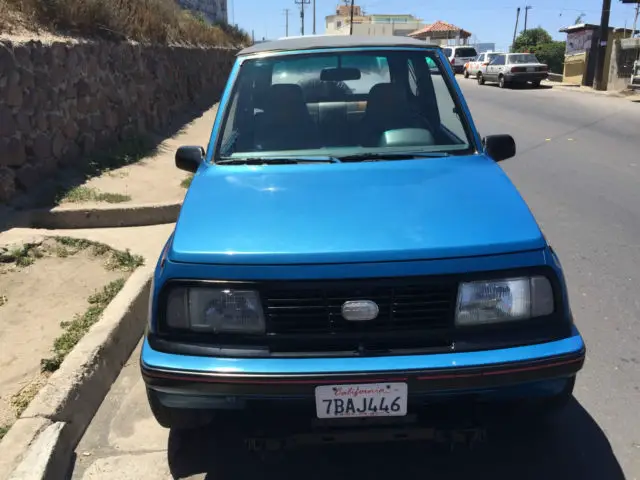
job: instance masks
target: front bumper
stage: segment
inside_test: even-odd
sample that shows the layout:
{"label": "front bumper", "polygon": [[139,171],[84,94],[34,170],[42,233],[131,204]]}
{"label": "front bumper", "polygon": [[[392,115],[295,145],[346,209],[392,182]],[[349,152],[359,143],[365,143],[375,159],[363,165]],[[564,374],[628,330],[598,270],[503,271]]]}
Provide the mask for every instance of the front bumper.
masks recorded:
{"label": "front bumper", "polygon": [[338,358],[220,358],[169,354],[153,350],[145,339],[141,355],[141,370],[146,385],[160,394],[161,401],[169,406],[187,408],[232,408],[231,404],[254,400],[313,399],[316,386],[361,383],[404,382],[408,384],[409,397],[420,397],[450,393],[483,391],[542,383],[573,376],[582,368],[585,357],[585,344],[575,327],[572,336],[562,340],[528,346],[472,352],[401,356]]}

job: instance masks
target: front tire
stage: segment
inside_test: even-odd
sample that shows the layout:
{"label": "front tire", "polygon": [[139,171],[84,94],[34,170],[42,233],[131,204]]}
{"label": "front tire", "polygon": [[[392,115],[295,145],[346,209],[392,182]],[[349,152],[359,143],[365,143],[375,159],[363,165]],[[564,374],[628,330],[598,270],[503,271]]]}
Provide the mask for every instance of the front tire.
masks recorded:
{"label": "front tire", "polygon": [[533,88],[539,88],[541,85],[541,81],[533,81],[532,84]]}
{"label": "front tire", "polygon": [[479,85],[483,85],[485,84],[485,80],[481,72],[478,72],[477,77],[477,82]]}
{"label": "front tire", "polygon": [[188,430],[203,427],[211,423],[213,419],[213,412],[195,409],[183,409],[166,407],[160,401],[156,392],[147,387],[147,396],[150,408],[157,422],[164,428],[179,430]]}

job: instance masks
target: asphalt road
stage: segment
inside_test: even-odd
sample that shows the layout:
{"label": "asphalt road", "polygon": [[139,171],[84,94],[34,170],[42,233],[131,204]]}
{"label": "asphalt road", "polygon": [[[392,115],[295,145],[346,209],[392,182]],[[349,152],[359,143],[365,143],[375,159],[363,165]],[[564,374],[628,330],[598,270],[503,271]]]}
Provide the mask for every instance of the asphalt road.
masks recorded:
{"label": "asphalt road", "polygon": [[[259,455],[248,451],[242,440],[242,431],[204,430],[185,435],[160,429],[150,416],[138,370],[138,351],[132,356],[78,447],[73,479],[139,479],[176,478],[237,479],[335,478],[506,479],[576,479],[597,480],[640,479],[640,103],[556,89],[530,89],[502,90],[459,78],[481,134],[510,133],[516,138],[519,154],[502,165],[528,202],[561,259],[567,275],[573,311],[588,346],[587,364],[576,385],[575,400],[554,423],[533,430],[514,425],[492,428],[475,448],[432,442],[388,442],[373,444],[314,446]],[[282,418],[283,426],[295,420]]]}

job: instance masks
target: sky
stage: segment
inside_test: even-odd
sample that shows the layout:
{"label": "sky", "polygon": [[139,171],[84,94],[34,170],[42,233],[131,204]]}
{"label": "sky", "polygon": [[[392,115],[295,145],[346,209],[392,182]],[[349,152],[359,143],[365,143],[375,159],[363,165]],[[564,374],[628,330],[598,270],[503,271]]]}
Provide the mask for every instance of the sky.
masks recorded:
{"label": "sky", "polygon": [[[561,28],[573,24],[577,17],[583,12],[583,22],[599,24],[603,0],[356,0],[356,5],[362,6],[366,13],[411,14],[420,18],[426,23],[442,20],[472,32],[476,42],[494,42],[497,49],[507,49],[512,40],[517,7],[521,7],[519,30],[523,28],[525,4],[532,6],[528,14],[528,28],[541,26],[550,32],[555,39],[564,40],[567,35],[557,32]],[[289,9],[289,35],[300,35],[300,10],[293,0],[228,0],[229,23],[236,23],[258,39],[273,39],[285,36],[285,9]],[[612,0],[610,26],[625,27],[625,21],[629,29],[632,25],[635,5],[621,4],[619,0]],[[335,13],[335,7],[343,0],[316,0],[316,34],[324,33],[324,17]],[[312,9],[310,3],[305,10],[305,34],[312,34]]]}

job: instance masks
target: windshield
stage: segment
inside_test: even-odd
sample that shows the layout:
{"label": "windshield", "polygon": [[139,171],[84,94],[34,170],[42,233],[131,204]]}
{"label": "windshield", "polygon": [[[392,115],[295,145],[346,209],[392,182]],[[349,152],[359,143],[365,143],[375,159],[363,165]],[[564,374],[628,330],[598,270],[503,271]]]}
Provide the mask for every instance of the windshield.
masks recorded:
{"label": "windshield", "polygon": [[458,48],[455,53],[455,57],[476,57],[477,53],[475,49],[473,48]]}
{"label": "windshield", "polygon": [[513,64],[540,63],[534,54],[514,54],[509,56],[509,64]]}
{"label": "windshield", "polygon": [[280,55],[272,57],[249,59],[242,63],[221,127],[222,135],[218,145],[216,160],[278,156],[321,156],[340,157],[373,153],[437,152],[468,153],[471,147],[466,120],[460,115],[453,88],[435,51],[403,51],[393,50]]}

